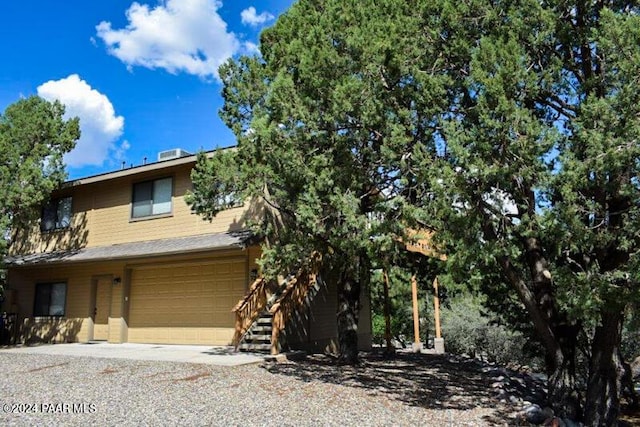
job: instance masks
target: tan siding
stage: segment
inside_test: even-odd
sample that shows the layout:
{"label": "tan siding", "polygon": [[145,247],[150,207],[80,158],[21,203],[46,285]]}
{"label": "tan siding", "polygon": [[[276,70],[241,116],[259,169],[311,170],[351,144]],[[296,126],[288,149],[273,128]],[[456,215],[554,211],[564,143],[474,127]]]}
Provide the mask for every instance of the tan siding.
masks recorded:
{"label": "tan siding", "polygon": [[122,317],[122,298],[123,296],[121,283],[112,287],[111,303],[110,312],[110,316],[108,317],[114,318],[118,318]]}
{"label": "tan siding", "polygon": [[337,289],[334,281],[330,281],[313,300],[311,307],[311,322],[310,341],[315,342],[324,343],[337,336],[337,322],[336,318],[337,302]]}
{"label": "tan siding", "polygon": [[244,292],[246,284],[246,257],[232,259],[226,259],[181,265],[151,265],[137,268],[132,271],[128,336],[129,342],[200,344],[228,345],[234,332],[234,318],[230,310]]}
{"label": "tan siding", "polygon": [[261,246],[257,245],[256,245],[248,247],[249,271],[250,271],[254,269],[259,270],[259,266],[258,266],[257,262],[260,258],[262,254]]}
{"label": "tan siding", "polygon": [[87,325],[87,319],[83,318],[28,318],[23,321],[22,327],[21,340],[28,343],[41,342],[77,342],[86,341],[88,332]]}
{"label": "tan siding", "polygon": [[[91,247],[140,241],[231,231],[246,228],[248,217],[254,217],[260,210],[256,204],[250,210],[250,202],[243,206],[223,211],[211,222],[203,220],[200,216],[193,214],[185,201],[185,195],[192,185],[190,179],[191,165],[182,165],[170,169],[139,174],[80,186],[73,189],[73,225],[68,230],[46,233],[41,233],[38,224],[34,224],[28,233],[22,233],[18,243],[12,247],[12,254],[23,254],[73,248]],[[131,208],[132,188],[135,183],[169,176],[173,177],[172,212],[170,216],[135,220],[131,220]]]}
{"label": "tan siding", "polygon": [[[289,342],[292,346],[314,351],[322,351],[337,352],[337,290],[335,282],[325,287],[322,287],[311,303],[310,307],[302,312],[295,314],[287,326],[289,328],[287,335]],[[370,307],[369,291],[363,290],[360,299],[361,306],[358,323],[358,345],[360,350],[370,350],[372,345]]]}
{"label": "tan siding", "polygon": [[[123,270],[123,263],[101,263],[103,264],[33,268],[28,270],[24,269],[10,269],[9,287],[15,290],[16,308],[22,328],[20,332],[20,341],[66,342],[85,341],[89,339],[89,319],[92,310],[91,301],[92,276],[98,273],[103,274],[107,272],[120,276]],[[36,284],[63,281],[67,283],[65,314],[64,318],[33,317],[33,308]]]}
{"label": "tan siding", "polygon": [[112,286],[112,290],[110,302],[110,313],[108,321],[109,328],[108,341],[112,343],[120,343],[125,341],[125,337],[123,313],[123,300],[124,296],[123,291],[123,284],[121,282]]}

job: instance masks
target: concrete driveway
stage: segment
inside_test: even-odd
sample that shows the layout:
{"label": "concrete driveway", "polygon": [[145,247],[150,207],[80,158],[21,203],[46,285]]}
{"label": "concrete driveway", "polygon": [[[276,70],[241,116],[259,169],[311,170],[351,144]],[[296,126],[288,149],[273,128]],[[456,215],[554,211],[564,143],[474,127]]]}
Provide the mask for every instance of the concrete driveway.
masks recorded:
{"label": "concrete driveway", "polygon": [[222,366],[236,366],[261,362],[268,356],[263,354],[237,353],[230,347],[193,346],[185,345],[162,345],[129,343],[111,344],[104,342],[52,344],[33,346],[25,346],[1,349],[0,352],[4,353],[60,355],[84,357],[105,358],[140,360],[180,362],[187,363],[208,364]]}

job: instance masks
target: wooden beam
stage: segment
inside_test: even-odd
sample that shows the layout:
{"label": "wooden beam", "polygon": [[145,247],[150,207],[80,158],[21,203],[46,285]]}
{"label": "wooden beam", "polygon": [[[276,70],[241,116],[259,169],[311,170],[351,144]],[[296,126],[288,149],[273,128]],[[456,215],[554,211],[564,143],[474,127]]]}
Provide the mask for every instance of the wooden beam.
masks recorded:
{"label": "wooden beam", "polygon": [[417,347],[420,343],[419,320],[418,296],[417,281],[416,276],[412,275],[411,279],[412,295],[413,312],[414,332],[414,342]]}
{"label": "wooden beam", "polygon": [[438,289],[438,280],[437,275],[433,282],[434,292],[434,306],[435,326],[436,338],[441,338],[440,314],[440,307]]}
{"label": "wooden beam", "polygon": [[408,229],[407,234],[411,239],[411,241],[405,244],[406,249],[411,252],[419,253],[425,256],[437,258],[443,261],[447,259],[446,254],[440,254],[432,244],[432,239],[434,232],[429,230],[423,229],[420,230]]}
{"label": "wooden beam", "polygon": [[384,308],[385,326],[386,354],[391,354],[395,352],[395,350],[391,340],[391,320],[390,318],[391,312],[389,292],[389,280],[388,275],[386,270],[383,270],[383,276],[384,282],[383,286],[384,290]]}

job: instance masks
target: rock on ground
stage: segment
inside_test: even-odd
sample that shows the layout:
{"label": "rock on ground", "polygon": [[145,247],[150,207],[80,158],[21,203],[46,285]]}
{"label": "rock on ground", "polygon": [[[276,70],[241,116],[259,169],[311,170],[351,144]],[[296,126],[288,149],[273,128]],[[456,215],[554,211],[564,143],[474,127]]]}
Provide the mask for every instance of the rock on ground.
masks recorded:
{"label": "rock on ground", "polygon": [[[312,356],[301,362],[223,367],[195,364],[105,359],[82,357],[4,354],[0,351],[0,363],[4,370],[0,384],[0,425],[155,425],[330,426],[361,425],[365,426],[442,425],[452,426],[527,425],[519,416],[521,396],[517,390],[509,391],[518,403],[500,402],[500,393],[490,385],[500,381],[483,371],[484,366],[476,361],[437,355],[399,355],[390,361],[371,353],[364,355],[360,367],[336,366],[333,360],[325,356]],[[503,383],[513,373],[500,371],[502,378]]]}

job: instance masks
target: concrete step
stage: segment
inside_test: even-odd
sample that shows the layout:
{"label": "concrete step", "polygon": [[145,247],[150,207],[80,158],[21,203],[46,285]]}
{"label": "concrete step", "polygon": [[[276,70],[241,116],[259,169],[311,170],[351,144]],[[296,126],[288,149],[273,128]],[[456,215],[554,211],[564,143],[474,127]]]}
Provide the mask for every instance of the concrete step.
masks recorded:
{"label": "concrete step", "polygon": [[270,343],[271,341],[271,337],[269,334],[268,336],[264,335],[265,336],[245,336],[245,338],[242,342],[253,343]]}
{"label": "concrete step", "polygon": [[243,351],[247,351],[254,352],[258,351],[265,352],[270,352],[271,348],[271,344],[262,344],[246,343],[242,343],[238,346],[238,350]]}
{"label": "concrete step", "polygon": [[256,323],[250,328],[249,329],[249,333],[264,332],[270,333],[274,329],[269,325],[262,325],[258,323]]}
{"label": "concrete step", "polygon": [[273,334],[271,330],[250,330],[244,335],[247,337],[260,337],[264,336],[269,337]]}

